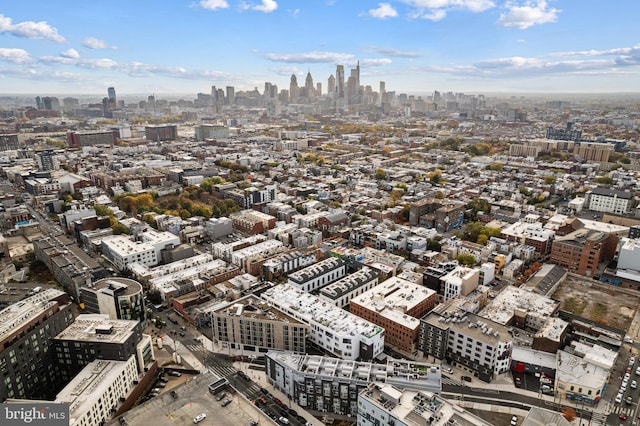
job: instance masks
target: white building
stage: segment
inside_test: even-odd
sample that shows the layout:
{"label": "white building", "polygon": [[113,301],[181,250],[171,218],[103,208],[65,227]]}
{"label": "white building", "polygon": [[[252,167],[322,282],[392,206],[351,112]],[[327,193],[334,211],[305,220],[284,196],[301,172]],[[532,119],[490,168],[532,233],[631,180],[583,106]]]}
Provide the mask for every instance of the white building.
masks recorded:
{"label": "white building", "polygon": [[589,210],[618,214],[622,215],[629,212],[633,206],[634,202],[632,194],[630,192],[613,189],[599,187],[587,192]]}
{"label": "white building", "polygon": [[273,240],[267,240],[262,242],[233,252],[231,256],[231,263],[246,271],[249,271],[249,263],[259,258],[276,254],[284,250],[284,246],[281,241]]}
{"label": "white building", "polygon": [[149,244],[131,241],[129,238],[123,235],[117,235],[104,238],[102,241],[102,252],[105,257],[113,263],[118,270],[123,270],[133,263],[138,263],[149,266],[154,266],[158,264],[158,258],[155,247]]}
{"label": "white building", "polygon": [[384,348],[384,329],[324,301],[319,298],[288,284],[282,284],[269,289],[261,295],[263,299],[297,319],[311,325],[309,336],[311,341],[325,350],[342,359],[354,360],[359,358],[367,360],[372,359],[381,354]]}
{"label": "white building", "polygon": [[431,392],[425,391],[407,390],[384,384],[377,386],[372,384],[358,395],[358,417],[357,422],[358,426],[374,426],[385,425],[404,426],[427,425],[437,426],[460,425],[490,426],[494,423],[489,423],[462,408]]}
{"label": "white building", "polygon": [[636,239],[622,238],[620,247],[619,251],[618,262],[617,268],[623,270],[628,269],[638,271],[640,270],[640,240]]}
{"label": "white building", "polygon": [[336,306],[341,308],[349,304],[351,299],[358,296],[376,286],[379,282],[377,272],[367,267],[363,268],[321,289],[318,296],[323,300]]}
{"label": "white building", "polygon": [[441,281],[444,286],[444,301],[450,300],[459,296],[466,296],[478,287],[480,274],[479,269],[459,266],[458,267],[441,278]]}
{"label": "white building", "polygon": [[124,361],[95,360],[87,365],[57,396],[55,403],[69,403],[69,426],[96,426],[107,423],[113,418],[114,411],[111,410],[120,406],[122,402],[129,394],[139,379],[135,357],[133,356]]}
{"label": "white building", "polygon": [[346,275],[346,267],[345,262],[340,259],[334,257],[330,257],[326,259],[309,266],[296,272],[289,274],[288,279],[288,284],[294,286],[307,292],[311,292],[317,290],[342,278]]}
{"label": "white building", "polygon": [[555,393],[562,399],[576,399],[588,403],[600,399],[609,378],[610,370],[599,365],[594,364],[580,357],[564,351],[557,351],[556,360]]}
{"label": "white building", "polygon": [[164,231],[159,232],[150,228],[148,228],[138,235],[138,237],[141,241],[154,247],[158,261],[161,259],[161,251],[166,248],[175,247],[181,244],[180,239],[177,235]]}

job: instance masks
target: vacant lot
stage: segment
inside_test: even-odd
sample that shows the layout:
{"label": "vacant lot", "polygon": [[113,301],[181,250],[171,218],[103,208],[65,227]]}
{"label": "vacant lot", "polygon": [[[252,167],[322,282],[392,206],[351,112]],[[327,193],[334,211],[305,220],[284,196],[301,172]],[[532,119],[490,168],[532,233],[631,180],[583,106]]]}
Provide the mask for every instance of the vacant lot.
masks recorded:
{"label": "vacant lot", "polygon": [[640,297],[635,292],[607,284],[603,284],[591,279],[569,276],[551,297],[561,302],[561,309],[594,321],[620,329],[627,330],[640,302]]}

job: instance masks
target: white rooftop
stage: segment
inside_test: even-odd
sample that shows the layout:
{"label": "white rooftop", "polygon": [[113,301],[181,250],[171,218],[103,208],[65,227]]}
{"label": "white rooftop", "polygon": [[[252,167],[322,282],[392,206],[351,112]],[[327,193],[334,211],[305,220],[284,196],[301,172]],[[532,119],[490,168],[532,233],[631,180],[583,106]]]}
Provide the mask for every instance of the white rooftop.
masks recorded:
{"label": "white rooftop", "polygon": [[44,312],[57,304],[53,299],[64,295],[63,291],[57,289],[49,288],[33,296],[28,297],[5,308],[0,311],[0,341],[2,341],[26,322]]}

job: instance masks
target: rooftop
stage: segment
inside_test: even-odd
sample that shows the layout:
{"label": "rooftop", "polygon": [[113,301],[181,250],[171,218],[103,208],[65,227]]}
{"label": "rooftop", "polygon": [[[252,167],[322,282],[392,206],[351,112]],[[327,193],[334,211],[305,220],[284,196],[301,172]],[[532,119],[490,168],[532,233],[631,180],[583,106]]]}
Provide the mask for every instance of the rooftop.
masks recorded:
{"label": "rooftop", "polygon": [[63,291],[56,289],[47,289],[37,294],[29,297],[23,300],[13,304],[0,311],[0,341],[3,341],[24,324],[24,323],[50,309],[58,303],[54,299],[64,295]]}
{"label": "rooftop", "polygon": [[248,295],[233,302],[215,311],[214,314],[232,316],[236,316],[244,318],[285,322],[299,325],[303,323],[282,311],[271,305],[254,295]]}
{"label": "rooftop", "polygon": [[54,338],[58,340],[67,340],[89,342],[102,342],[118,344],[124,343],[134,332],[139,323],[138,321],[131,320],[109,319],[108,315],[98,314],[83,314],[78,316],[72,324]]}
{"label": "rooftop", "polygon": [[507,286],[494,298],[492,302],[483,309],[478,315],[503,325],[508,324],[517,311],[525,311],[527,315],[531,315],[548,318],[551,317],[558,307],[560,303],[550,298],[524,289],[511,286]]}

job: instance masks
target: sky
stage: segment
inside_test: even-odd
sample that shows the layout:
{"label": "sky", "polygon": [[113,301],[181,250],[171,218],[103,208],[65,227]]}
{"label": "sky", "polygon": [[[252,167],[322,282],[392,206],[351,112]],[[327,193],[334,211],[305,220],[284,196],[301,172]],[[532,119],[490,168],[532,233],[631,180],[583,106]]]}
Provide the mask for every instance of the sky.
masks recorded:
{"label": "sky", "polygon": [[32,94],[45,95],[105,94],[112,85],[118,94],[185,94],[210,93],[212,86],[263,91],[265,81],[278,85],[279,90],[288,89],[292,73],[302,86],[307,72],[326,90],[328,77],[335,72],[337,63],[344,65],[346,78],[359,60],[361,69],[360,83],[378,90],[380,81],[386,82],[386,90],[401,93],[463,92],[468,93],[585,93],[640,92],[640,32],[636,22],[640,14],[639,0],[278,0],[158,0],[62,1],[40,0],[18,1],[0,0],[0,94]]}

